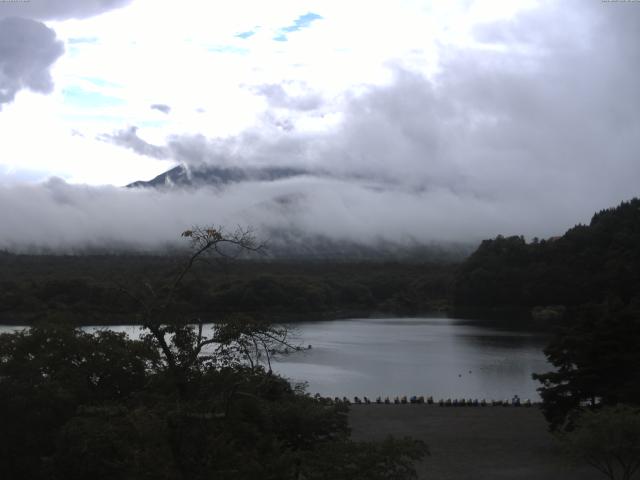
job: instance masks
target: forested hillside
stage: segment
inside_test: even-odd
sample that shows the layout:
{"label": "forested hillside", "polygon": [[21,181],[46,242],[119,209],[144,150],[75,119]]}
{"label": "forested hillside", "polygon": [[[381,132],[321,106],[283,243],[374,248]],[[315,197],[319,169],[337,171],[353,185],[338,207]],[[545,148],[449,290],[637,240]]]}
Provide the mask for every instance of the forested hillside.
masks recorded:
{"label": "forested hillside", "polygon": [[454,301],[456,305],[489,307],[504,306],[528,307],[559,304],[571,306],[592,302],[600,302],[609,297],[616,298],[627,304],[640,295],[640,199],[635,198],[616,207],[600,211],[594,215],[589,225],[577,225],[560,237],[528,242],[522,237],[498,237],[492,240],[485,240],[479,247],[461,266],[454,285]]}

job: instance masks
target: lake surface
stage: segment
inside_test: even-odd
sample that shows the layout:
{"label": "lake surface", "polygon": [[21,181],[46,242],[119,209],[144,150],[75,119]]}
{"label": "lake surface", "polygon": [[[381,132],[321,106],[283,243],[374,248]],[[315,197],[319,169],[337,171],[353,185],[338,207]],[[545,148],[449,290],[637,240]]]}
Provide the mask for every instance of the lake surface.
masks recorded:
{"label": "lake surface", "polygon": [[[299,351],[281,358],[274,363],[274,370],[295,382],[308,382],[308,391],[326,396],[362,396],[431,395],[435,398],[466,398],[509,399],[516,395],[523,399],[539,400],[536,388],[540,385],[530,378],[533,372],[545,372],[551,369],[542,352],[548,337],[534,332],[509,330],[491,323],[447,318],[368,318],[298,323],[292,325],[295,340],[302,345],[312,345],[312,349]],[[134,326],[108,327],[136,338],[141,330]],[[13,327],[0,327],[0,332],[11,330]],[[99,327],[87,327],[91,330]]]}
{"label": "lake surface", "polygon": [[422,318],[400,319],[387,318],[383,319],[351,319],[297,324],[297,335],[303,345],[312,344],[312,349],[294,353],[278,361],[275,370],[294,381],[308,381],[308,392],[331,396],[362,396],[431,395],[435,398],[466,398],[509,399],[516,395],[523,399],[539,399],[536,389],[540,383],[532,381],[531,374],[552,370],[542,351],[549,338],[538,333],[506,330],[486,323],[446,318]]}

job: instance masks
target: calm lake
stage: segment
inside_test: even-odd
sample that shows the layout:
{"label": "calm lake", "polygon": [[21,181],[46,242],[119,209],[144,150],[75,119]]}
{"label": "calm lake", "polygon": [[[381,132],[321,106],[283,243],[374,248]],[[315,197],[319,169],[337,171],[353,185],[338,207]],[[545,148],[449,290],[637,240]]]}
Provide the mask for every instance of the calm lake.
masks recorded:
{"label": "calm lake", "polygon": [[303,344],[312,344],[312,349],[295,353],[278,361],[276,370],[295,381],[308,381],[308,392],[332,396],[360,396],[431,395],[435,398],[472,398],[505,399],[517,394],[522,398],[539,399],[536,389],[539,384],[531,379],[532,372],[545,372],[551,369],[542,351],[548,338],[536,333],[504,330],[486,323],[446,318],[379,319],[355,319],[297,324],[298,336]]}
{"label": "calm lake", "polygon": [[[448,318],[368,318],[343,320],[304,322],[293,325],[295,340],[302,345],[312,345],[311,349],[293,353],[278,360],[274,365],[274,370],[295,382],[308,382],[308,391],[326,396],[362,396],[431,395],[435,398],[466,398],[509,399],[516,395],[523,399],[539,400],[536,390],[539,384],[530,378],[533,372],[545,372],[551,369],[542,351],[547,341],[547,336],[529,331],[512,331],[492,323]],[[133,326],[109,327],[136,337],[140,330]],[[12,330],[12,327],[0,327],[0,332]]]}

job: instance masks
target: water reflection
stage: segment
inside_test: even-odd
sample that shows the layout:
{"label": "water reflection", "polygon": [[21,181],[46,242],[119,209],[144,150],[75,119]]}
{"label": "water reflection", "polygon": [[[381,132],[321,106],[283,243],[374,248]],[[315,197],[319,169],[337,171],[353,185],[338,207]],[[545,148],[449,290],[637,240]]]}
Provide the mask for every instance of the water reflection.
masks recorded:
{"label": "water reflection", "polygon": [[[536,390],[538,384],[531,379],[531,373],[548,371],[550,367],[542,352],[547,340],[545,336],[534,332],[507,330],[503,324],[497,326],[490,323],[446,318],[388,318],[384,319],[356,319],[297,323],[291,326],[296,340],[301,345],[312,345],[312,349],[293,353],[275,362],[273,369],[296,382],[306,381],[310,392],[330,396],[360,396],[431,395],[437,398],[472,398],[505,399],[517,394],[522,398],[539,399]],[[111,326],[107,327],[85,327],[89,331],[107,328],[126,333],[132,338],[138,338],[142,330],[136,326]],[[21,327],[0,327],[0,333],[14,330]]]}

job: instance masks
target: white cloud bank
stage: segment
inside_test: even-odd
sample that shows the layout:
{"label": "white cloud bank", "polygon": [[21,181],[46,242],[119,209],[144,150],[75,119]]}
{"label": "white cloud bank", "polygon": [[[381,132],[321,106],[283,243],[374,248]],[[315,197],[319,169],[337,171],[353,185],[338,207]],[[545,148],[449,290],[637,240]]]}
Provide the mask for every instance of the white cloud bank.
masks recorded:
{"label": "white cloud bank", "polygon": [[[593,212],[639,194],[640,164],[640,89],[636,88],[640,65],[640,6],[629,3],[565,1],[547,2],[507,20],[476,26],[471,45],[440,48],[438,74],[430,75],[401,61],[390,67],[391,81],[355,87],[333,96],[309,83],[295,93],[296,82],[258,82],[247,90],[266,100],[266,109],[254,126],[236,134],[221,137],[195,131],[169,131],[152,142],[140,138],[137,130],[120,125],[102,137],[101,144],[113,148],[106,140],[148,156],[192,164],[290,166],[328,173],[330,178],[307,177],[269,183],[243,183],[220,190],[174,191],[133,191],[110,187],[83,187],[53,181],[43,185],[6,185],[0,188],[0,246],[36,245],[74,247],[115,242],[155,247],[175,240],[181,230],[193,224],[251,224],[263,232],[283,230],[365,242],[476,240],[501,233],[543,237],[561,233],[575,223],[588,221]],[[173,108],[164,118],[174,115],[172,98],[160,98]]]}

